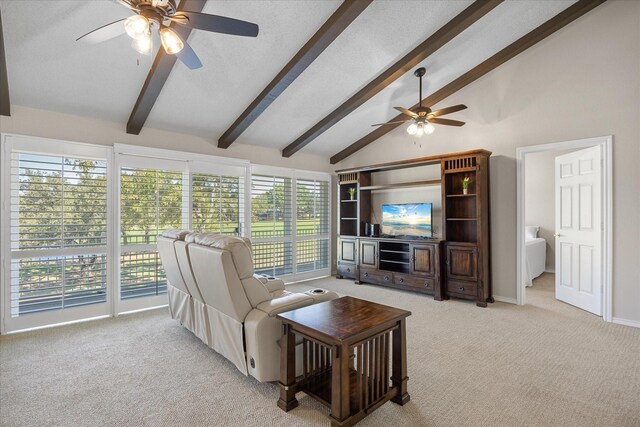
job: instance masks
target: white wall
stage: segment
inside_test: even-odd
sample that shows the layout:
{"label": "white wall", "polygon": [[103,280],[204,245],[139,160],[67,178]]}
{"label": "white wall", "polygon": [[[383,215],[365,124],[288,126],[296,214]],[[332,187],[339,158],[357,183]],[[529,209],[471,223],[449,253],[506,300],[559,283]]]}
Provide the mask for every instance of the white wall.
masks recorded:
{"label": "white wall", "polygon": [[515,225],[516,213],[515,156],[517,147],[607,135],[613,135],[613,235],[613,317],[640,323],[640,252],[637,247],[640,240],[640,81],[640,1],[608,1],[482,78],[435,106],[441,107],[463,103],[470,108],[450,117],[468,122],[463,128],[439,127],[422,148],[415,146],[404,130],[399,128],[337,165],[337,169],[484,147],[494,153],[491,163],[491,179],[492,261],[495,295],[516,299],[516,238]]}
{"label": "white wall", "polygon": [[10,117],[0,116],[0,132],[42,137],[69,141],[108,145],[121,143],[227,157],[247,159],[256,164],[284,167],[325,172],[334,172],[327,159],[316,155],[297,153],[294,161],[281,157],[281,150],[259,146],[234,143],[229,149],[218,149],[215,137],[205,138],[192,135],[176,133],[144,127],[139,135],[126,134],[125,123],[120,123],[12,105]]}
{"label": "white wall", "polygon": [[547,243],[545,271],[555,272],[555,231],[555,174],[554,170],[555,158],[572,150],[559,150],[531,153],[527,153],[525,157],[525,174],[524,178],[525,194],[525,226],[540,226],[538,237],[545,239]]}

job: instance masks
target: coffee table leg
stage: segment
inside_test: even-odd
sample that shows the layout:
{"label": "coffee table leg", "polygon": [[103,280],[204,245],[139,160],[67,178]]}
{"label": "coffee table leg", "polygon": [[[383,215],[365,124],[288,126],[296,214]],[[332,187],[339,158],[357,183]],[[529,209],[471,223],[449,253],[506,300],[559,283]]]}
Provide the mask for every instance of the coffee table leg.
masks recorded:
{"label": "coffee table leg", "polygon": [[407,383],[408,379],[407,374],[406,332],[406,322],[404,318],[398,322],[398,327],[393,330],[393,363],[391,380],[394,387],[397,387],[398,391],[391,401],[402,406],[410,400],[410,396],[407,390]]}
{"label": "coffee table leg", "polygon": [[349,393],[350,389],[349,368],[349,345],[333,346],[332,363],[331,407],[331,412],[330,417],[332,420],[332,425],[342,425],[350,416],[350,398]]}
{"label": "coffee table leg", "polygon": [[280,408],[286,412],[298,406],[298,402],[295,396],[296,389],[295,376],[295,336],[289,324],[283,324],[281,342],[280,383],[279,381],[280,391],[280,397],[277,403]]}

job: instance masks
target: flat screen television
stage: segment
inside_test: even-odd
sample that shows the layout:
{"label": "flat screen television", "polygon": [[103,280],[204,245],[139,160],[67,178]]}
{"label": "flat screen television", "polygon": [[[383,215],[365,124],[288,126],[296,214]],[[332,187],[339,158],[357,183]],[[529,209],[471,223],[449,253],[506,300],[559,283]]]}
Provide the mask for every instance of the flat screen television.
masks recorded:
{"label": "flat screen television", "polygon": [[382,205],[382,234],[386,235],[401,236],[432,237],[432,204],[428,203],[418,203],[416,204],[388,204]]}

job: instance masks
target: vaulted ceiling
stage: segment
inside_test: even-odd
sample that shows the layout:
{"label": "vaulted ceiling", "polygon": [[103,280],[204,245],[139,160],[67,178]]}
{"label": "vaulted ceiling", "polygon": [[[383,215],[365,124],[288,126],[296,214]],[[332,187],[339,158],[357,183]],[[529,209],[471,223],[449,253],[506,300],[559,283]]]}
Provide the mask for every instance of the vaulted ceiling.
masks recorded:
{"label": "vaulted ceiling", "polygon": [[[470,10],[473,0],[447,1],[375,0],[354,13],[321,49],[316,46],[315,56],[287,81],[285,87],[235,140],[235,144],[252,144],[283,150],[341,106],[350,105],[349,114],[307,140],[299,149],[329,158],[370,133],[372,123],[387,122],[396,116],[393,106],[409,107],[418,102],[418,82],[411,71],[420,66],[427,68],[424,95],[429,96],[573,5],[574,0],[496,1],[470,18],[428,56],[405,68],[370,94],[368,99],[354,103],[354,95],[430,37],[441,40],[438,30]],[[77,37],[101,25],[130,15],[130,11],[113,1],[40,1],[0,0],[0,9],[11,104],[99,118],[122,123],[124,130],[156,55],[144,56],[134,52],[129,37],[123,36],[95,45],[76,42]],[[261,26],[258,38],[236,37],[196,30],[191,33],[189,42],[205,66],[191,71],[179,61],[173,67],[142,128],[149,127],[203,136],[217,145],[220,138],[293,58],[324,24],[330,26],[343,2],[330,0],[304,1],[208,1],[202,11],[254,22]],[[455,119],[465,120],[465,111],[455,114]]]}

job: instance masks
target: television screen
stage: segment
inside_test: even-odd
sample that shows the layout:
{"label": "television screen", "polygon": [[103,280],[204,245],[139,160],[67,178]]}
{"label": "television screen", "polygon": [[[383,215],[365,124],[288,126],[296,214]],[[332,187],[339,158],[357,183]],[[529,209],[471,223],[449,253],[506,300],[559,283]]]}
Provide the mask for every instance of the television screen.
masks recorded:
{"label": "television screen", "polygon": [[432,204],[421,203],[419,204],[404,204],[382,205],[382,233],[389,235],[420,236],[421,237],[432,237]]}

